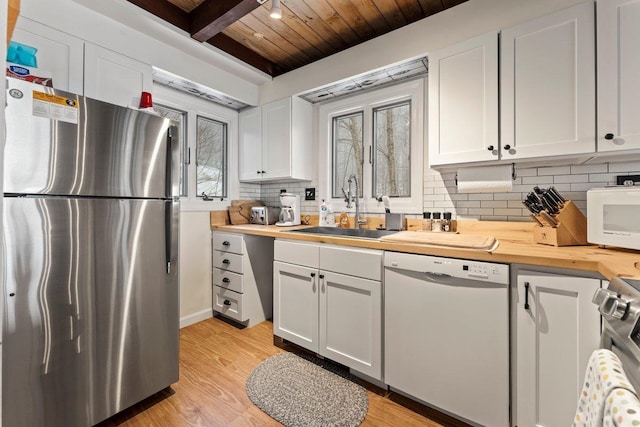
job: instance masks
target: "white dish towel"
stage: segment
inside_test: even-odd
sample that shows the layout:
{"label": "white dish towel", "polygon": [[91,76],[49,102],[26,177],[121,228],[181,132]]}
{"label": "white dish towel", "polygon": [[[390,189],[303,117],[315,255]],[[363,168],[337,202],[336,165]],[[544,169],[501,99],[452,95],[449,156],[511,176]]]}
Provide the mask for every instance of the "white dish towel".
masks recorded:
{"label": "white dish towel", "polygon": [[579,398],[577,410],[572,427],[617,427],[640,426],[640,402],[636,392],[630,384],[619,359],[615,354],[608,350],[602,349],[593,352],[590,358],[586,373],[583,387]]}

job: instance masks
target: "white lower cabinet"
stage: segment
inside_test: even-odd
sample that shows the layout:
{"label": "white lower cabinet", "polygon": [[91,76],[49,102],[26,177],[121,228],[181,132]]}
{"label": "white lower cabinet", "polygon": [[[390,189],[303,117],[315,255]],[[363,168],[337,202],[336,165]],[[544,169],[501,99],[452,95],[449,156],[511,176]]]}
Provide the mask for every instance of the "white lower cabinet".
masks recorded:
{"label": "white lower cabinet", "polygon": [[569,426],[572,422],[589,357],[599,345],[600,329],[600,316],[596,306],[591,302],[592,296],[602,283],[599,279],[567,276],[526,270],[520,270],[517,275],[517,288],[513,294],[513,317],[517,325],[514,329],[512,349],[516,353],[513,359],[515,378],[514,396],[515,416],[513,424],[519,427],[537,426],[542,427]]}
{"label": "white lower cabinet", "polygon": [[215,232],[212,235],[212,307],[214,312],[234,320],[250,327],[272,317],[273,287],[272,280],[273,239],[268,237]]}
{"label": "white lower cabinet", "polygon": [[377,380],[382,380],[382,251],[276,240],[274,247],[274,334],[282,338],[344,365]]}

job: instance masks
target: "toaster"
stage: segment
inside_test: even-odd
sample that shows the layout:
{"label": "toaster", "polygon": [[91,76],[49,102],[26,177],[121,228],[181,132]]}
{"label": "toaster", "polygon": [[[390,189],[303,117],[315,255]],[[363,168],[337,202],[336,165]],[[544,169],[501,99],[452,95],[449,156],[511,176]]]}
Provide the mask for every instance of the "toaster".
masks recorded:
{"label": "toaster", "polygon": [[269,225],[275,224],[279,219],[280,211],[279,207],[260,206],[256,206],[251,208],[250,223],[254,224]]}

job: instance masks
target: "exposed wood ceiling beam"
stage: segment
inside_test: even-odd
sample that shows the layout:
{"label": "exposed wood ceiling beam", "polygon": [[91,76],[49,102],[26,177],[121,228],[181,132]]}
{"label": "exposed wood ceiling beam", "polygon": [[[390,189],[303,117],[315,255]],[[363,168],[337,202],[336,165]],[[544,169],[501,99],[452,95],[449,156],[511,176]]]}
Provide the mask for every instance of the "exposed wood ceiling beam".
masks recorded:
{"label": "exposed wood ceiling beam", "polygon": [[191,28],[190,32],[192,37],[201,42],[207,41],[244,16],[248,14],[261,5],[255,0],[205,0],[189,14]]}
{"label": "exposed wood ceiling beam", "polygon": [[131,3],[149,12],[158,17],[183,30],[189,32],[190,26],[189,14],[178,7],[167,1],[147,0],[127,0]]}
{"label": "exposed wood ceiling beam", "polygon": [[235,57],[274,77],[283,73],[282,69],[277,65],[244,46],[230,37],[222,33],[219,33],[209,40],[207,41],[212,45],[234,57]]}
{"label": "exposed wood ceiling beam", "polygon": [[[229,54],[236,57],[259,70],[269,75],[274,76],[282,73],[280,67],[248,48],[221,33],[204,40],[212,45]],[[165,0],[127,0],[131,3],[162,19],[186,32],[191,33],[192,21],[191,15],[173,4]],[[259,5],[256,0],[243,0],[242,3],[247,3],[252,2],[258,7]],[[228,0],[221,1],[217,0],[212,0],[208,3],[229,3]],[[197,7],[192,13],[199,9]]]}

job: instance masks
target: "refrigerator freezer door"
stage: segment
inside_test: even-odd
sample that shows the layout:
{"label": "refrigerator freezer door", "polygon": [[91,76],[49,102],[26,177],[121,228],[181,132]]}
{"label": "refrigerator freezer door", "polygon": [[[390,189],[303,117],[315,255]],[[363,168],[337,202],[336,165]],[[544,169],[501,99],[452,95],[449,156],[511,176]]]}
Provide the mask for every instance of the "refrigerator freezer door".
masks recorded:
{"label": "refrigerator freezer door", "polygon": [[171,172],[172,156],[177,155],[177,132],[173,132],[174,143],[168,143],[167,129],[173,123],[165,118],[9,78],[9,86],[6,111],[7,131],[5,155],[4,193],[149,198],[164,198],[176,195],[167,174]]}
{"label": "refrigerator freezer door", "polygon": [[[178,377],[178,269],[167,272],[166,259],[168,252],[177,266],[177,247],[166,251],[165,244],[177,239],[166,239],[165,228],[168,200],[132,200],[41,198],[4,198],[5,319],[3,330],[3,347],[2,422],[8,426],[86,426],[95,424],[177,381]],[[172,221],[170,226],[177,234],[177,221]]]}

